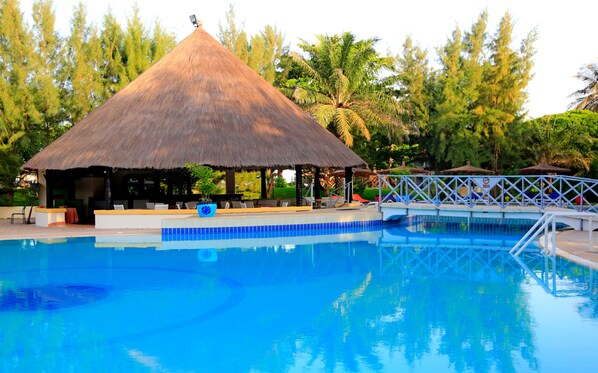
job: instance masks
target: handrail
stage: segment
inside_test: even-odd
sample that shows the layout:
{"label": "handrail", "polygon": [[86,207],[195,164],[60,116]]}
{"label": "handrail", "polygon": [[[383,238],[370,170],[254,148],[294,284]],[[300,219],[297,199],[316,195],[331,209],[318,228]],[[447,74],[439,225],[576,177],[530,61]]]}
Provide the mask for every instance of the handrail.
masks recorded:
{"label": "handrail", "polygon": [[[593,213],[563,212],[550,212],[542,215],[542,216],[515,245],[509,252],[512,256],[517,256],[527,248],[536,237],[544,230],[544,238],[545,240],[544,249],[548,249],[549,237],[549,228],[551,224],[551,231],[550,240],[551,244],[550,248],[552,256],[556,254],[556,226],[557,218],[564,218],[568,217],[572,218],[587,219],[589,222],[598,221],[598,215]],[[592,243],[592,227],[590,222],[589,225],[589,242]]]}
{"label": "handrail", "polygon": [[[399,201],[408,204],[412,202],[420,202],[433,204],[437,206],[448,203],[471,207],[478,205],[497,206],[503,208],[510,206],[534,206],[542,210],[548,207],[555,207],[568,208],[580,212],[587,211],[598,212],[598,180],[592,179],[557,175],[480,176],[432,175],[379,175],[379,202]],[[383,190],[391,190],[386,195]]]}
{"label": "handrail", "polygon": [[523,252],[540,233],[543,230],[547,229],[549,224],[551,224],[554,220],[554,215],[550,214],[544,214],[526,233],[515,245],[515,246],[508,252],[514,256],[519,256],[521,252]]}

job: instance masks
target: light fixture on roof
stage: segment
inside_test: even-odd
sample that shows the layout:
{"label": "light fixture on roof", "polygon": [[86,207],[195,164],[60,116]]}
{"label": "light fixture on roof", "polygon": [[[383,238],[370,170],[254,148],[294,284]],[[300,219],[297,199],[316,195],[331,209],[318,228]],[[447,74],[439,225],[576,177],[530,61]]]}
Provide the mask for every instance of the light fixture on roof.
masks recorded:
{"label": "light fixture on roof", "polygon": [[196,17],[195,14],[193,14],[189,16],[191,23],[192,21],[193,26],[197,28],[199,25]]}

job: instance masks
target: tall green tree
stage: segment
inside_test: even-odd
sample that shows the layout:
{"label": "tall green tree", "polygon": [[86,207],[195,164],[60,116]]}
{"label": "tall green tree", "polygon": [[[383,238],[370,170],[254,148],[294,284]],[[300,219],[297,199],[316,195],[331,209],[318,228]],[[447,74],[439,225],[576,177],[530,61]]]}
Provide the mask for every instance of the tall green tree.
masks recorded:
{"label": "tall green tree", "polygon": [[173,33],[166,31],[161,23],[157,19],[154,24],[153,35],[151,41],[150,56],[150,60],[152,64],[158,61],[172,49],[176,46],[176,39]]}
{"label": "tall green tree", "polygon": [[31,128],[31,124],[39,121],[39,112],[36,107],[34,94],[30,82],[33,69],[33,59],[32,36],[24,22],[18,0],[1,0],[0,5],[0,74],[2,78],[0,82],[0,148],[9,149],[15,154],[17,143],[27,132]]}
{"label": "tall green tree", "polygon": [[435,99],[434,110],[430,123],[430,134],[432,138],[429,148],[432,158],[432,163],[437,170],[463,164],[466,160],[470,160],[474,163],[478,162],[479,135],[474,126],[469,110],[469,103],[464,88],[466,77],[462,59],[463,47],[461,30],[457,27],[453,32],[451,37],[443,47],[437,50],[440,60],[441,68],[438,74],[437,87],[438,92]]}
{"label": "tall green tree", "polygon": [[399,88],[398,89],[398,98],[405,102],[408,108],[407,112],[411,121],[423,132],[426,128],[429,121],[431,96],[430,95],[430,82],[431,72],[428,63],[427,51],[423,50],[417,45],[414,44],[411,37],[407,37],[403,45],[402,53],[396,57],[396,68],[398,75]]}
{"label": "tall green tree", "polygon": [[543,161],[556,166],[565,167],[578,172],[586,174],[590,171],[590,167],[598,154],[598,113],[587,111],[570,111],[565,113],[543,116],[523,123],[524,130],[521,139],[525,142],[524,157],[537,163]]}
{"label": "tall green tree", "polygon": [[383,79],[379,78],[382,72],[393,70],[393,59],[389,57],[381,57],[374,49],[377,39],[356,40],[355,35],[347,32],[341,35],[328,36],[324,35],[317,36],[317,43],[311,44],[304,41],[298,45],[306,53],[305,57],[295,53],[290,54],[292,59],[310,80],[308,84],[298,84],[292,88],[291,97],[300,104],[305,106],[318,122],[349,146],[353,145],[354,134],[358,133],[366,139],[370,139],[370,128],[377,127],[388,136],[399,141],[412,132],[412,128],[402,120],[403,107],[400,102],[393,97],[391,86],[397,79],[393,76]]}
{"label": "tall green tree", "polygon": [[516,148],[517,137],[511,135],[526,115],[523,106],[527,98],[525,90],[530,79],[534,52],[533,44],[536,39],[535,30],[530,31],[517,50],[512,47],[513,21],[508,13],[502,18],[495,34],[490,36],[486,33],[487,21],[487,12],[482,12],[470,30],[462,36],[457,28],[452,37],[438,52],[442,68],[438,76],[436,102],[430,124],[430,135],[432,139],[430,149],[433,161],[437,168],[460,165],[470,159],[474,164],[492,168],[496,170],[513,161],[516,154],[510,150]]}
{"label": "tall green tree", "polygon": [[35,96],[31,81],[32,73],[34,68],[33,39],[31,33],[24,22],[18,0],[0,0],[0,194],[8,195],[10,201],[15,186],[14,181],[23,160],[17,150],[19,145],[27,135],[40,120],[40,115],[35,104]]}
{"label": "tall green tree", "polygon": [[38,131],[30,131],[26,137],[30,145],[27,154],[22,154],[26,160],[47,145],[54,139],[63,133],[63,128],[61,124],[62,116],[59,85],[59,70],[62,57],[63,44],[55,29],[55,18],[54,5],[52,0],[39,0],[34,3],[32,12],[33,20],[34,58],[32,59],[34,69],[32,83],[36,106],[40,114],[40,119]]}
{"label": "tall green tree", "polygon": [[102,31],[100,36],[103,55],[101,70],[103,90],[103,99],[107,99],[127,84],[129,83],[127,73],[123,59],[124,39],[124,34],[121,26],[111,11],[104,15]]}
{"label": "tall green tree", "polygon": [[509,13],[506,13],[501,20],[497,31],[490,41],[490,57],[485,70],[484,83],[480,89],[480,96],[475,112],[478,118],[484,140],[483,148],[492,160],[492,168],[498,171],[501,152],[507,145],[507,134],[511,125],[517,120],[522,120],[525,114],[523,106],[527,98],[525,90],[531,78],[532,59],[535,52],[533,46],[537,34],[533,29],[522,42],[519,50],[513,49],[512,45],[513,22]]}
{"label": "tall green tree", "polygon": [[277,76],[277,69],[283,56],[288,54],[288,48],[285,44],[284,37],[278,29],[267,24],[263,31],[259,34],[252,36],[249,46],[248,59],[247,63],[253,70],[257,72],[268,82],[273,83]]}
{"label": "tall green tree", "polygon": [[[405,149],[412,152],[403,156],[424,162],[427,157],[421,150],[427,149],[430,142],[429,129],[428,125],[430,121],[431,107],[434,90],[433,80],[434,75],[429,67],[428,60],[427,51],[422,49],[412,41],[411,37],[407,37],[403,45],[402,52],[396,57],[395,64],[398,77],[398,84],[397,95],[398,99],[402,101],[406,108],[404,117],[406,121],[413,124],[417,130],[419,137],[412,136],[409,143],[413,146],[403,147],[396,147],[399,149]],[[390,157],[388,159],[400,160],[402,158]],[[422,148],[418,144],[427,144]],[[376,162],[376,164],[384,164],[384,161],[380,162]],[[392,143],[390,151],[395,148]]]}
{"label": "tall green tree", "polygon": [[581,89],[573,93],[572,95],[575,99],[571,106],[576,110],[588,110],[598,112],[598,63],[590,64],[582,68],[577,74],[577,78],[580,79],[585,86]]}
{"label": "tall green tree", "polygon": [[275,27],[268,25],[264,27],[263,31],[249,38],[243,29],[242,23],[240,25],[236,19],[234,7],[231,4],[225,15],[225,24],[220,23],[218,38],[221,44],[269,82],[274,84],[278,75],[283,57],[288,54],[288,46],[285,44],[284,35]]}
{"label": "tall green tree", "polygon": [[234,6],[230,4],[225,16],[225,24],[219,23],[219,32],[217,36],[220,43],[245,63],[248,63],[249,57],[249,47],[247,39],[247,34],[244,32],[242,24],[238,24],[236,17]]}
{"label": "tall green tree", "polygon": [[136,4],[133,9],[133,14],[127,23],[127,28],[124,37],[124,52],[123,56],[125,63],[128,80],[132,81],[150,66],[152,62],[151,54],[152,43],[148,35],[148,31],[141,21],[139,14],[139,9]]}
{"label": "tall green tree", "polygon": [[63,103],[65,107],[65,120],[71,125],[76,123],[102,102],[103,92],[101,77],[101,61],[102,57],[101,42],[96,29],[87,23],[86,9],[82,2],[73,9],[70,34],[66,41],[66,47],[62,70],[64,84],[62,88]]}

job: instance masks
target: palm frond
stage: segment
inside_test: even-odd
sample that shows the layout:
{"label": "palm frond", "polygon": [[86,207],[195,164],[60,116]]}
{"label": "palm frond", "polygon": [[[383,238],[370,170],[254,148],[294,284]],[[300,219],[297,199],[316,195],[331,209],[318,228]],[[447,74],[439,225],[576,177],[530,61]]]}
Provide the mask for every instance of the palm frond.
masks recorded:
{"label": "palm frond", "polygon": [[333,105],[317,104],[312,106],[309,111],[318,123],[325,128],[333,122],[335,114],[336,109]]}

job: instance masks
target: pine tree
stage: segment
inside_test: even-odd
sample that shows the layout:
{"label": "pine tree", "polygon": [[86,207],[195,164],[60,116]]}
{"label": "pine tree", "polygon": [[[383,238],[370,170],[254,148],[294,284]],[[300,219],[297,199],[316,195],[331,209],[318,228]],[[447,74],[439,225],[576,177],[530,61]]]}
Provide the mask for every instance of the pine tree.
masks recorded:
{"label": "pine tree", "polygon": [[248,40],[248,36],[243,30],[242,26],[239,26],[235,17],[234,7],[231,5],[225,15],[226,21],[225,25],[220,24],[220,28],[218,38],[221,44],[269,82],[273,84],[275,82],[280,64],[283,57],[288,54],[288,46],[285,45],[284,36],[276,27],[266,25],[261,33],[254,35]]}
{"label": "pine tree", "polygon": [[418,46],[413,44],[411,37],[407,37],[403,45],[403,49],[402,54],[396,57],[396,68],[398,72],[399,87],[398,92],[398,97],[406,103],[410,121],[415,123],[420,132],[424,132],[429,121],[430,111],[429,107],[430,103],[430,69],[428,65],[427,52]]}
{"label": "pine tree", "polygon": [[463,164],[466,160],[477,160],[478,139],[475,133],[470,130],[472,128],[467,99],[462,88],[466,79],[463,67],[462,55],[464,49],[461,30],[457,27],[443,48],[437,50],[442,67],[438,75],[438,92],[430,125],[430,132],[433,139],[429,150],[436,168],[445,168]]}
{"label": "pine tree", "polygon": [[12,199],[12,194],[15,187],[14,182],[23,160],[17,150],[20,144],[24,141],[27,134],[39,121],[40,116],[35,105],[35,97],[30,83],[33,69],[33,57],[32,38],[31,34],[24,22],[17,0],[0,0],[0,194],[8,196],[8,200]]}
{"label": "pine tree", "polygon": [[139,16],[139,8],[135,5],[133,9],[133,14],[127,23],[127,27],[124,38],[124,53],[123,58],[125,62],[127,76],[129,81],[133,80],[144,71],[151,66],[151,49],[152,45],[146,29],[143,25]]}
{"label": "pine tree", "polygon": [[23,17],[17,0],[0,0],[0,132],[0,149],[11,150],[15,155],[17,142],[24,136],[34,123],[38,123],[40,115],[35,105],[35,100],[30,83],[33,69],[33,59],[32,37],[30,32],[23,21]]}
{"label": "pine tree", "polygon": [[128,83],[129,81],[123,60],[122,53],[124,46],[124,35],[121,27],[113,13],[109,12],[104,17],[103,24],[103,28],[100,36],[103,54],[101,73],[102,77],[103,93],[102,100],[109,98]]}
{"label": "pine tree", "polygon": [[284,43],[284,36],[274,27],[267,25],[260,34],[252,36],[248,56],[248,64],[253,70],[257,72],[266,80],[271,83],[275,81],[277,74],[277,69],[282,57],[288,53],[288,48]]}
{"label": "pine tree", "polygon": [[80,2],[74,9],[71,21],[71,34],[67,40],[62,72],[64,81],[63,90],[64,109],[66,114],[66,119],[72,126],[76,123],[102,102],[103,92],[101,77],[101,42],[95,29],[87,24],[85,6]]}
{"label": "pine tree", "polygon": [[[34,69],[32,82],[36,106],[40,114],[40,125],[37,143],[31,147],[30,152],[24,157],[27,159],[63,133],[63,128],[61,124],[61,110],[60,93],[58,83],[58,72],[62,55],[62,43],[55,29],[55,16],[52,0],[37,0],[33,6],[33,34],[35,50],[33,61]],[[33,130],[29,135],[31,141],[34,141]]]}
{"label": "pine tree", "polygon": [[533,43],[536,39],[536,34],[533,29],[523,41],[519,50],[514,50],[511,46],[512,42],[513,24],[510,14],[508,12],[501,20],[497,31],[490,41],[490,56],[485,70],[484,83],[480,89],[479,104],[476,109],[484,140],[483,148],[487,157],[492,159],[493,170],[499,169],[499,159],[501,152],[509,142],[507,134],[510,127],[516,121],[521,120],[524,115],[523,106],[527,97],[525,89],[531,77],[532,58],[534,53]]}
{"label": "pine tree", "polygon": [[220,43],[245,63],[248,63],[249,59],[249,47],[246,34],[243,29],[242,25],[237,25],[237,22],[234,7],[231,3],[225,15],[225,25],[219,24],[219,32],[217,36]]}
{"label": "pine tree", "polygon": [[154,25],[153,33],[153,37],[151,41],[150,61],[152,64],[156,62],[169,52],[170,50],[174,48],[176,44],[176,40],[174,35],[166,31],[163,27],[160,22],[156,21]]}

